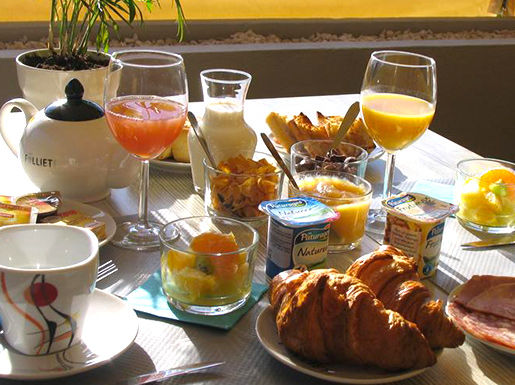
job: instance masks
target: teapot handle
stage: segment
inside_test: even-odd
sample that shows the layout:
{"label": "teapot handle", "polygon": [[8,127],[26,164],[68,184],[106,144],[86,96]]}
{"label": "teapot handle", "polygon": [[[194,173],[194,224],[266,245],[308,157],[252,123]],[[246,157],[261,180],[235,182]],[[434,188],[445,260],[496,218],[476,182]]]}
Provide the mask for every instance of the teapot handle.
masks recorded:
{"label": "teapot handle", "polygon": [[[10,148],[14,155],[19,156],[19,140],[28,122],[38,111],[36,107],[30,102],[21,98],[13,99],[5,103],[0,110],[0,133],[8,147]],[[9,117],[14,107],[16,107],[22,110],[25,116],[25,125],[22,131],[15,130],[13,126],[12,121]]]}

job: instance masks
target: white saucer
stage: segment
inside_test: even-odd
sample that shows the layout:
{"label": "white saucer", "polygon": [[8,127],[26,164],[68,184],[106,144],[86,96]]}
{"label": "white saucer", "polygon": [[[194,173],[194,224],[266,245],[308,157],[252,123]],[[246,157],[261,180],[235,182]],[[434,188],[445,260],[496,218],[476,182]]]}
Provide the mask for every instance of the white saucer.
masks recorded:
{"label": "white saucer", "polygon": [[172,160],[150,160],[150,165],[154,168],[164,171],[173,173],[184,174],[191,174],[191,168],[190,163],[185,163],[179,162]]}
{"label": "white saucer", "polygon": [[116,231],[116,224],[114,220],[110,215],[99,209],[93,206],[89,205],[79,202],[67,200],[62,200],[61,204],[59,208],[58,212],[61,212],[71,210],[76,210],[81,212],[87,215],[100,222],[104,222],[106,226],[106,238],[98,243],[100,247],[108,243],[114,235]]}
{"label": "white saucer", "polygon": [[[364,384],[379,384],[397,381],[413,377],[429,369],[429,367],[415,370],[396,372],[388,372],[378,368],[343,365],[319,365],[315,366],[298,358],[287,350],[278,337],[272,308],[269,306],[260,313],[257,319],[256,326],[256,330],[258,338],[263,347],[276,359],[286,365],[298,371],[311,376],[328,381],[339,383]],[[440,354],[441,350],[435,354]]]}
{"label": "white saucer", "polygon": [[[468,338],[479,342],[486,345],[491,348],[496,350],[504,354],[515,356],[515,349],[512,349],[506,346],[501,345],[481,338],[472,334],[464,329],[460,328]],[[453,289],[449,294],[448,297],[447,305],[454,299],[463,288],[464,284],[462,284]],[[448,316],[452,318],[452,315],[448,312],[446,307],[446,312]]]}
{"label": "white saucer", "polygon": [[66,350],[53,354],[42,356],[28,356],[18,353],[7,346],[3,337],[0,333],[0,378],[4,378],[20,380],[39,380],[65,377],[90,370],[100,366],[119,356],[129,348],[134,341],[138,331],[138,319],[133,309],[124,301],[106,292],[96,289],[93,293],[84,328],[82,342]]}

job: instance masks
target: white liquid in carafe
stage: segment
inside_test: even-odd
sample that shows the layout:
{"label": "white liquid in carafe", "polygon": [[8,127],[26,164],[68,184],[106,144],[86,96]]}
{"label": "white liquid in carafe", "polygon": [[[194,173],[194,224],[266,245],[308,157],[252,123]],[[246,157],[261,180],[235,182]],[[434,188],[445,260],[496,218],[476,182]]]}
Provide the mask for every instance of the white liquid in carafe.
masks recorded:
{"label": "white liquid in carafe", "polygon": [[[206,108],[205,112],[201,125],[202,131],[208,144],[209,148],[218,166],[220,161],[225,160],[230,157],[234,157],[240,154],[251,158],[255,150],[257,139],[255,132],[252,129],[245,121],[243,115],[243,108],[241,104],[228,101],[222,101],[210,104]],[[204,153],[194,133],[191,129],[188,140],[193,181],[196,191],[204,190],[204,169],[203,165]]]}

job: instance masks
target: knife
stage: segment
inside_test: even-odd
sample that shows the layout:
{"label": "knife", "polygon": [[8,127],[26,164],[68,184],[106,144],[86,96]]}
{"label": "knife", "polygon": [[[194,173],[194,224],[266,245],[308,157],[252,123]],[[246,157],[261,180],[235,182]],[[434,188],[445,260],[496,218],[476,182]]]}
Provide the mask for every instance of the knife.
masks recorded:
{"label": "knife", "polygon": [[162,381],[169,378],[192,372],[198,371],[204,369],[216,367],[225,364],[225,362],[203,362],[205,363],[200,363],[188,365],[183,366],[164,370],[146,374],[141,375],[117,382],[115,385],[139,385],[146,384],[152,382]]}
{"label": "knife", "polygon": [[515,244],[515,235],[506,236],[497,238],[490,239],[471,242],[461,244],[461,247],[480,248],[484,248],[497,246],[501,246]]}

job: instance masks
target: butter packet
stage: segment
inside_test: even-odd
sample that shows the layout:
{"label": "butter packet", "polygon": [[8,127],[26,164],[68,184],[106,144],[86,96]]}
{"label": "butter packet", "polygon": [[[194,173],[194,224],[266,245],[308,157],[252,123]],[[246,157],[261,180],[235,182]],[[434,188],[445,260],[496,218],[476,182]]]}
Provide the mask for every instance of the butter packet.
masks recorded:
{"label": "butter packet", "polygon": [[9,225],[22,224],[29,224],[36,223],[37,215],[37,209],[32,207],[15,205],[11,204],[4,203],[0,203],[0,227]]}
{"label": "butter packet", "polygon": [[0,203],[5,204],[13,204],[15,200],[15,198],[11,196],[0,195]]}
{"label": "butter packet", "polygon": [[67,225],[82,227],[88,229],[94,233],[100,241],[106,238],[107,236],[105,223],[97,221],[94,219],[79,211],[75,210],[69,210],[61,213],[43,218],[41,222],[44,223]]}
{"label": "butter packet", "polygon": [[41,192],[28,194],[15,198],[15,204],[22,206],[30,206],[36,208],[38,211],[38,221],[45,217],[56,214],[61,203],[61,196],[59,191],[50,191],[48,192]]}

